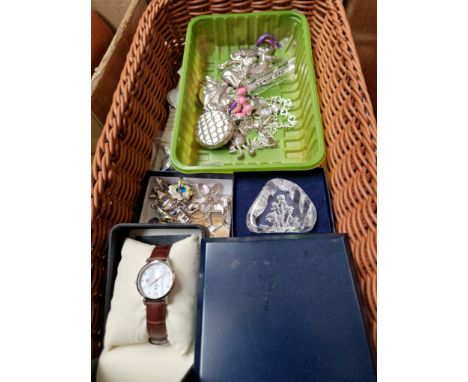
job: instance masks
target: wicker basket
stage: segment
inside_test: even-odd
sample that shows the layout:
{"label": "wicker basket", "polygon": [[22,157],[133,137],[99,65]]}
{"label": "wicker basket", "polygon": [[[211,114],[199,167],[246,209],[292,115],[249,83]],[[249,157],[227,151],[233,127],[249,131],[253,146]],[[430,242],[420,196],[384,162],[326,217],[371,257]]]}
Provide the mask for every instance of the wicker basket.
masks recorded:
{"label": "wicker basket", "polygon": [[376,122],[351,33],[341,0],[278,0],[264,1],[242,0],[153,0],[148,6],[140,21],[127,57],[102,134],[99,139],[92,166],[92,357],[97,356],[101,350],[103,325],[103,296],[105,289],[108,237],[111,227],[117,223],[130,221],[142,178],[149,166],[153,137],[164,126],[167,116],[166,94],[175,84],[177,79],[176,70],[180,67],[187,24],[192,17],[202,14],[294,9],[301,11],[308,17],[312,38],[313,50],[327,150],[327,162],[329,184],[338,232],[348,232],[366,306],[366,314],[371,327],[374,350],[376,342],[376,159]]}

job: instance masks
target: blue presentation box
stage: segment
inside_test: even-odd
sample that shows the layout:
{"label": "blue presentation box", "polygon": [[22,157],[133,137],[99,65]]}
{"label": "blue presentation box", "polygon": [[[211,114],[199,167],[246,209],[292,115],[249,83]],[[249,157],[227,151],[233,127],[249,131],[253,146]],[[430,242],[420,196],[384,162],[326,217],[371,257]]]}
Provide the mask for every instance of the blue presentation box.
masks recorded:
{"label": "blue presentation box", "polygon": [[306,235],[279,235],[267,237],[258,237],[202,240],[193,380],[233,382],[284,381],[345,381],[374,382],[376,378],[373,359],[370,348],[367,327],[362,311],[362,304],[347,236],[343,234],[310,234]]}

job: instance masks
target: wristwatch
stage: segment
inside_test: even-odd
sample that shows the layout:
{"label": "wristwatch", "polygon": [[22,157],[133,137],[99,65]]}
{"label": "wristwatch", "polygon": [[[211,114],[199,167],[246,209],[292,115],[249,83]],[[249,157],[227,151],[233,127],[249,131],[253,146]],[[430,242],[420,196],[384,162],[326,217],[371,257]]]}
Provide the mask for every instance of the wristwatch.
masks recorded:
{"label": "wristwatch", "polygon": [[167,298],[174,284],[175,274],[173,269],[168,259],[168,256],[171,245],[164,245],[160,246],[156,246],[152,252],[151,256],[147,259],[147,263],[142,267],[138,274],[136,283],[138,291],[143,297],[146,307],[147,329],[150,343],[159,345],[167,343],[166,314]]}

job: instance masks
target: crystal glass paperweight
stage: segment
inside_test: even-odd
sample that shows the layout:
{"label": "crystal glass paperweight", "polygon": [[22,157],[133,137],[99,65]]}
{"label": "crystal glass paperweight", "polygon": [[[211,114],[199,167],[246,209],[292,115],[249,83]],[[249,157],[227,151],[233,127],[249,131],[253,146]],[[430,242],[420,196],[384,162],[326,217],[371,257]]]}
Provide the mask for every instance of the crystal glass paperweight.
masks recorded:
{"label": "crystal glass paperweight", "polygon": [[307,232],[313,229],[317,219],[317,213],[314,205],[308,196],[301,187],[294,183],[285,179],[275,178],[268,181],[254,201],[247,214],[246,223],[249,230],[256,233],[286,233],[290,232],[299,233]]}

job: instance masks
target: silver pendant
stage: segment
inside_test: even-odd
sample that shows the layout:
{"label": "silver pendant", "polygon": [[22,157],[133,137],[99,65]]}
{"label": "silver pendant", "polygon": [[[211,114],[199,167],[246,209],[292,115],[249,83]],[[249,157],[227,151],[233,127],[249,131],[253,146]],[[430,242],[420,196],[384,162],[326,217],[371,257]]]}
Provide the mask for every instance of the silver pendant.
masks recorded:
{"label": "silver pendant", "polygon": [[250,156],[255,156],[255,148],[253,148],[249,140],[245,131],[239,129],[235,132],[229,147],[229,153],[233,154],[237,153],[238,160],[244,158],[244,150],[247,151]]}
{"label": "silver pendant", "polygon": [[228,114],[222,111],[216,110],[204,112],[198,119],[196,130],[196,141],[202,146],[206,148],[213,149],[221,147],[230,141],[234,133],[234,123]]}
{"label": "silver pendant", "polygon": [[224,82],[216,80],[208,76],[204,80],[200,93],[200,99],[203,104],[205,110],[224,110],[228,105],[234,101],[234,95],[235,97],[234,89]]}
{"label": "silver pendant", "polygon": [[238,65],[237,65],[224,69],[221,73],[221,77],[226,83],[235,88],[241,86],[241,83],[245,76],[245,75],[242,69],[243,68]]}

